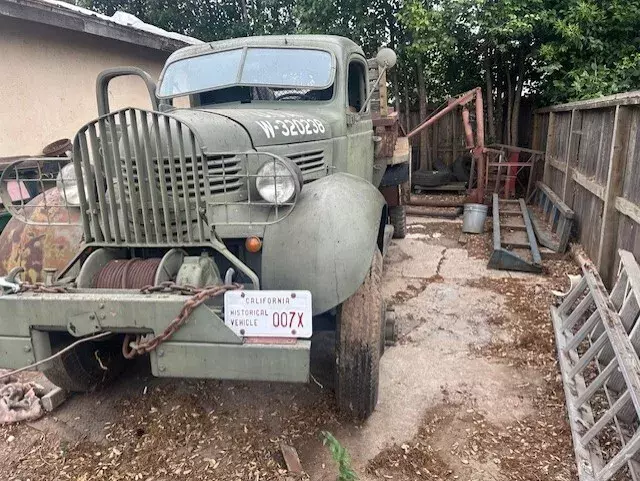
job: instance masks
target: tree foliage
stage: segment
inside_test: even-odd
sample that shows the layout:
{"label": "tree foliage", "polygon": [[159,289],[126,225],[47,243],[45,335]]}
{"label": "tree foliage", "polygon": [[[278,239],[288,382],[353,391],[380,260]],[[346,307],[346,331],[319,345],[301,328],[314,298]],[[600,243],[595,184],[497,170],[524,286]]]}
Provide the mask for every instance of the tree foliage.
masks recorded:
{"label": "tree foliage", "polygon": [[[361,44],[367,54],[372,56],[382,44],[397,49],[399,62],[391,77],[393,99],[405,109],[417,105],[419,99],[439,102],[454,94],[482,85],[487,95],[489,135],[495,139],[515,142],[518,138],[517,117],[521,98],[536,96],[541,103],[560,102],[640,88],[640,0],[179,0],[78,0],[86,6],[107,14],[120,10],[132,13],[147,22],[209,41],[238,36],[287,33],[326,33],[347,36]],[[425,85],[421,92],[417,84]]]}

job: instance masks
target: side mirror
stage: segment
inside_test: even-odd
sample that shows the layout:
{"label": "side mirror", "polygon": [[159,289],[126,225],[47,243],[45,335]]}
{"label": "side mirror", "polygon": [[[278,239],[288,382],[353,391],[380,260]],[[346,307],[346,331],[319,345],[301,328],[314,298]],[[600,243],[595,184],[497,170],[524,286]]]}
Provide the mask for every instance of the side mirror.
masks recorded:
{"label": "side mirror", "polygon": [[378,65],[379,75],[375,83],[375,86],[371,88],[370,92],[363,105],[358,113],[360,116],[367,108],[373,95],[374,91],[379,85],[381,80],[387,71],[395,66],[397,59],[396,53],[392,49],[384,47],[379,50],[375,58],[376,62]]}
{"label": "side mirror", "polygon": [[384,47],[386,48],[381,48],[378,52],[376,56],[376,61],[380,67],[382,67],[387,70],[392,68],[396,65],[397,61],[397,57],[395,52],[392,49]]}

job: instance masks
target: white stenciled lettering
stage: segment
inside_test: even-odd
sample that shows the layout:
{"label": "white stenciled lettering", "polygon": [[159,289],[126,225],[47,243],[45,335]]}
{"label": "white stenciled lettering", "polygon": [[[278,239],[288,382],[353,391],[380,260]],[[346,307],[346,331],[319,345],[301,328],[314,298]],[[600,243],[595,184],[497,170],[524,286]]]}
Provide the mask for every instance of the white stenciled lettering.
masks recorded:
{"label": "white stenciled lettering", "polygon": [[284,121],[287,125],[289,127],[290,135],[293,136],[297,136],[298,134],[297,129],[296,131],[296,126],[292,120],[290,120],[288,119]]}
{"label": "white stenciled lettering", "polygon": [[275,137],[275,133],[274,128],[270,122],[268,121],[256,121],[257,124],[261,127],[265,134],[266,138],[271,138]]}
{"label": "white stenciled lettering", "polygon": [[[301,136],[312,135],[326,132],[323,122],[317,119],[302,118],[284,118],[275,120],[255,120],[256,124],[260,127],[268,139],[275,138],[278,134],[286,137],[291,136]],[[288,116],[294,117],[295,113]],[[278,117],[278,115],[272,115],[272,117]]]}
{"label": "white stenciled lettering", "polygon": [[284,121],[280,120],[278,120],[275,122],[278,127],[280,127],[282,135],[287,136],[291,135],[290,134],[289,128]]}

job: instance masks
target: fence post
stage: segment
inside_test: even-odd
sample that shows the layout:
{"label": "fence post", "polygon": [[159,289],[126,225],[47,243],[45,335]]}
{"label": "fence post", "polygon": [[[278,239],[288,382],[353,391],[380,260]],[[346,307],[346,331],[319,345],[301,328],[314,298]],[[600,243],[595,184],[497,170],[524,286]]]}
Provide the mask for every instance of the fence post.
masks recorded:
{"label": "fence post", "polygon": [[630,122],[630,114],[629,107],[617,105],[615,109],[614,122],[611,145],[609,156],[609,166],[604,201],[597,259],[596,263],[601,275],[605,282],[612,283],[613,279],[617,240],[619,216],[615,206],[615,199],[621,194],[626,162]]}
{"label": "fence post", "polygon": [[577,154],[578,145],[581,133],[575,132],[576,125],[581,117],[581,113],[574,108],[571,113],[570,127],[566,150],[566,166],[562,196],[562,201],[571,208],[573,207],[573,185],[574,187],[573,174],[574,168],[572,164],[573,159]]}
{"label": "fence post", "polygon": [[545,153],[545,159],[543,177],[543,182],[551,187],[549,169],[550,167],[549,162],[552,157],[553,147],[555,136],[555,119],[556,115],[553,111],[549,111],[549,118],[547,134],[547,139]]}

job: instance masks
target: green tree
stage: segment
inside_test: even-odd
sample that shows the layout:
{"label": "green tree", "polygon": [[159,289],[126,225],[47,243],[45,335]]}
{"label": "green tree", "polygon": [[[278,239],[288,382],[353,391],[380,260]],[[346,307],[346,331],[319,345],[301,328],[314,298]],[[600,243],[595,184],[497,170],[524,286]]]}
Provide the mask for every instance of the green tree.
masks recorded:
{"label": "green tree", "polygon": [[549,102],[559,102],[576,99],[588,98],[636,89],[640,87],[640,0],[612,0],[604,1],[582,0],[564,0],[558,1],[547,24],[552,35],[541,47],[540,51],[543,62],[539,70],[545,75],[540,89],[544,99]]}

